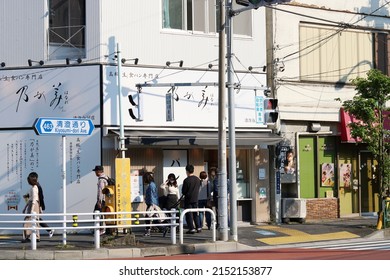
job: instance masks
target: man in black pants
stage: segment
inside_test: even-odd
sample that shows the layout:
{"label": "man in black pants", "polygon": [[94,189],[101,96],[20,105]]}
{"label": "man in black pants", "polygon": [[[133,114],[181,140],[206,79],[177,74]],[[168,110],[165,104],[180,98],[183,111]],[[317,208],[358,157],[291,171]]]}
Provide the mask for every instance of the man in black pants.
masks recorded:
{"label": "man in black pants", "polygon": [[[199,178],[193,174],[194,172],[194,165],[187,165],[186,168],[187,178],[183,180],[182,193],[184,196],[184,208],[187,209],[194,208],[198,208],[198,197],[200,185],[201,183]],[[190,212],[186,214],[186,221],[188,228],[187,234],[193,234],[196,232],[201,232],[201,228],[199,224],[198,212]],[[195,228],[193,227],[195,222]]]}

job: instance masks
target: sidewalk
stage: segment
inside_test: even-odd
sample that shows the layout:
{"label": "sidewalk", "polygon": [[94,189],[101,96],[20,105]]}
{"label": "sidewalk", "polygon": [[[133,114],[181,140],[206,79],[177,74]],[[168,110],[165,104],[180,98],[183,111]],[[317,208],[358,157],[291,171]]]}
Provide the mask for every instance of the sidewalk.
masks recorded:
{"label": "sidewalk", "polygon": [[[271,246],[299,245],[299,243],[318,241],[336,240],[352,238],[390,238],[387,230],[376,230],[377,217],[354,217],[352,218],[342,218],[334,220],[312,221],[301,224],[297,223],[274,225],[267,224],[253,225],[242,223],[238,224],[238,242],[232,241],[222,241],[212,242],[212,232],[207,229],[195,234],[184,234],[183,245],[179,245],[179,234],[177,234],[177,244],[172,246],[169,233],[164,238],[160,232],[153,232],[151,237],[143,237],[142,232],[134,232],[130,234],[106,235],[101,237],[101,249],[95,249],[93,234],[68,233],[65,247],[62,241],[62,233],[57,233],[51,240],[43,230],[41,234],[41,242],[37,243],[37,251],[32,251],[30,243],[21,243],[21,236],[0,236],[0,259],[44,259],[48,260],[81,259],[105,259],[145,257],[149,256],[225,252],[252,250],[262,248],[274,248]],[[284,242],[278,245],[277,242]]]}

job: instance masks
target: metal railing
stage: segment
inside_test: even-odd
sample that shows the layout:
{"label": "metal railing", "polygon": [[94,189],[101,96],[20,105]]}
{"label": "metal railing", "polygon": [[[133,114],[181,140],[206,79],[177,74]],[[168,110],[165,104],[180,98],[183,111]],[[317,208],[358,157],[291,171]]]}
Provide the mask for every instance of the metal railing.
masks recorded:
{"label": "metal railing", "polygon": [[215,242],[216,240],[216,223],[215,214],[213,210],[208,208],[192,208],[188,209],[185,209],[180,215],[179,223],[180,243],[182,246],[183,242],[183,220],[186,213],[191,212],[209,212],[211,215],[212,236],[212,241]]}
{"label": "metal railing", "polygon": [[[47,230],[62,230],[62,241],[63,245],[67,245],[67,230],[77,231],[86,230],[93,230],[94,234],[94,241],[95,249],[100,249],[100,229],[118,229],[156,227],[170,227],[170,237],[172,245],[176,245],[176,227],[179,226],[180,244],[183,244],[183,229],[184,215],[189,212],[210,212],[212,217],[212,239],[214,243],[216,239],[216,229],[215,214],[211,209],[205,208],[195,208],[193,209],[186,209],[181,213],[179,219],[176,215],[180,212],[177,209],[157,211],[143,211],[121,212],[101,212],[97,211],[89,213],[65,213],[19,214],[0,214],[0,230],[20,231],[27,230],[31,230],[30,240],[31,242],[31,250],[37,250],[37,231],[42,229]],[[38,227],[38,223],[60,224],[57,226],[51,226],[42,228]],[[40,220],[43,217],[57,217],[62,219]],[[21,226],[2,226],[5,224],[21,224]],[[22,217],[25,219],[3,219],[8,217],[15,218]],[[92,218],[79,219],[85,216],[92,216]],[[27,216],[32,220],[25,220]],[[73,224],[70,226],[63,226],[67,224]],[[144,223],[149,220],[151,223]]]}

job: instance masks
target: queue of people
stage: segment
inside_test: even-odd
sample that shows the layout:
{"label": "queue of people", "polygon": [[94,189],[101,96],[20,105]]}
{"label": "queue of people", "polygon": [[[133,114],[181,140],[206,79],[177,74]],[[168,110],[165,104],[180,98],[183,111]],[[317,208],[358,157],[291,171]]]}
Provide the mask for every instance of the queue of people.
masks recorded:
{"label": "queue of people", "polygon": [[[152,173],[148,172],[144,174],[143,179],[146,190],[145,195],[146,210],[168,210],[184,208],[184,209],[205,208],[213,209],[217,214],[218,208],[218,190],[217,169],[211,167],[209,177],[206,171],[202,171],[199,175],[199,177],[194,174],[194,165],[186,165],[186,171],[187,177],[184,179],[180,195],[176,174],[170,173],[165,181],[157,188],[153,178]],[[190,212],[186,213],[187,234],[193,234],[201,232],[204,224],[210,231],[212,222],[211,215],[208,211]],[[144,236],[150,236],[150,225],[145,230]],[[163,228],[164,236],[167,231],[168,227]],[[164,219],[160,217],[161,222]],[[150,224],[149,220],[145,221]],[[145,216],[150,217],[150,215]]]}

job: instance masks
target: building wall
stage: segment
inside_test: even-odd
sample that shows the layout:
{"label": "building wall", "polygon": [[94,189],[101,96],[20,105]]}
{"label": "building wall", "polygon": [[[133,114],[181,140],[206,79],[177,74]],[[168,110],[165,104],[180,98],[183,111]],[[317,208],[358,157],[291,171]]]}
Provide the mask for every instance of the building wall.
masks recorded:
{"label": "building wall", "polygon": [[[207,69],[208,64],[213,64],[215,69],[217,65],[218,53],[218,33],[208,33],[210,34],[164,29],[162,27],[162,1],[155,0],[139,1],[116,0],[114,5],[110,0],[86,0],[86,39],[85,43],[86,57],[82,58],[84,63],[115,63],[114,56],[118,42],[122,58],[130,59],[139,58],[139,64],[163,67],[167,61],[172,61],[184,60],[184,68],[200,68]],[[0,62],[5,62],[7,67],[22,67],[27,66],[27,60],[44,60],[46,65],[52,65],[65,64],[65,59],[48,61],[48,46],[47,31],[49,23],[49,13],[46,1],[15,0],[17,1],[1,1],[0,6],[1,17],[0,22],[2,37],[6,39],[0,41]],[[249,66],[263,66],[265,62],[265,39],[264,10],[250,11],[241,14],[236,17],[247,17],[248,12],[253,14],[253,21],[252,26],[253,36],[234,36],[233,45],[233,51],[235,55],[235,70],[247,70]]]}
{"label": "building wall", "polygon": [[333,219],[340,218],[338,198],[322,198],[320,199],[306,199],[306,208],[307,214],[306,219],[309,220]]}
{"label": "building wall", "polygon": [[[367,0],[349,1],[340,1],[302,0],[292,2],[287,5],[279,6],[280,9],[272,11],[273,18],[274,62],[272,69],[275,75],[275,82],[274,87],[279,103],[279,114],[281,125],[279,129],[286,143],[296,148],[296,159],[298,166],[305,158],[305,154],[309,153],[296,142],[301,137],[339,136],[340,108],[343,101],[352,99],[356,92],[350,81],[357,76],[365,77],[367,66],[374,67],[377,55],[373,32],[387,32],[390,28],[389,8],[386,1],[371,1]],[[359,186],[348,188],[340,187],[339,162],[357,164],[355,159],[345,157],[345,153],[337,154],[341,159],[334,158],[336,154],[332,153],[332,159],[323,157],[331,155],[330,151],[326,154],[318,150],[313,159],[318,158],[315,168],[307,167],[312,170],[303,174],[305,170],[298,170],[297,183],[282,184],[282,190],[293,198],[295,194],[302,195],[303,184],[309,186],[320,183],[318,176],[319,170],[318,163],[333,162],[335,167],[336,174],[333,194],[338,197],[342,214],[357,213],[358,203],[363,203],[356,193],[361,189],[368,190],[365,196],[374,197],[375,193],[369,184],[363,180],[358,182]],[[332,206],[323,204],[332,200],[320,198],[315,205],[308,199],[308,218],[321,217],[316,213]],[[336,74],[332,75],[334,69],[333,58],[338,57],[340,65],[350,63],[365,53],[365,57],[372,57],[367,60],[356,61],[355,67],[340,68]],[[327,190],[331,190],[325,187],[318,187],[311,194],[303,193],[307,198],[324,197]],[[301,34],[308,27],[316,26],[323,31],[316,30],[313,34]],[[310,131],[311,123],[316,123],[321,127],[318,132]],[[366,46],[356,43],[360,35],[365,38]],[[339,209],[331,215],[326,211],[325,216],[337,217],[341,214]],[[322,32],[327,34],[326,39],[321,40],[318,36]],[[339,152],[341,143],[337,140],[336,147]],[[364,200],[372,204],[374,209],[375,202],[369,199]],[[320,47],[324,52],[322,56],[318,56]],[[313,57],[312,61],[305,59],[305,55],[309,57]],[[340,45],[331,45],[337,41]],[[370,178],[368,169],[366,177]],[[351,47],[342,49],[346,45]],[[321,80],[322,75],[327,78]],[[362,71],[358,72],[362,65]],[[306,47],[312,51],[307,51]]]}
{"label": "building wall", "polygon": [[15,1],[0,1],[0,34],[2,35],[2,39],[0,43],[0,62],[5,62],[7,67],[20,66],[28,66],[27,59],[40,60],[45,60],[46,54],[46,28],[45,21],[46,1],[33,1],[17,0]]}
{"label": "building wall", "polygon": [[[165,66],[166,61],[173,61],[184,60],[184,67],[197,67],[206,68],[209,63],[217,64],[218,54],[218,34],[212,33],[207,34],[187,31],[162,29],[162,1],[153,0],[143,1],[135,1],[117,0],[114,6],[110,0],[101,0],[101,24],[101,44],[107,47],[106,49],[102,48],[103,54],[112,53],[112,39],[120,43],[122,53],[122,57],[129,58],[139,57],[140,64]],[[264,11],[259,10],[255,12],[249,11],[241,14],[237,17],[245,17],[249,13],[253,13],[253,34],[252,38],[240,36],[234,36],[234,52],[237,57],[245,67],[239,63],[235,63],[236,70],[243,70],[250,66],[264,66],[265,60]]]}
{"label": "building wall", "polygon": [[[354,88],[348,85],[338,86],[334,83],[311,82],[304,82],[305,77],[300,77],[300,61],[301,55],[299,26],[303,23],[314,23],[325,26],[334,26],[334,32],[341,29],[337,23],[355,23],[355,26],[365,29],[375,28],[388,30],[390,21],[388,17],[363,17],[357,13],[370,13],[376,9],[369,0],[353,1],[334,1],[307,0],[303,1],[294,1],[289,5],[280,6],[283,11],[274,11],[274,40],[276,47],[274,53],[275,64],[273,68],[277,76],[277,96],[279,100],[280,117],[282,121],[287,120],[328,121],[339,122],[339,109],[342,103],[334,99],[339,98],[343,100],[351,99],[355,93]],[[385,7],[374,13],[380,15],[387,15],[389,8]],[[315,44],[319,41],[314,36],[309,43]],[[311,75],[319,75],[318,71],[312,71]],[[345,81],[349,82],[350,78],[347,74]],[[284,10],[296,13],[292,14],[284,12]],[[327,72],[326,67],[319,72]],[[313,65],[320,63],[314,60]],[[280,71],[280,66],[283,66],[283,72]],[[385,1],[380,1],[383,5]]]}

